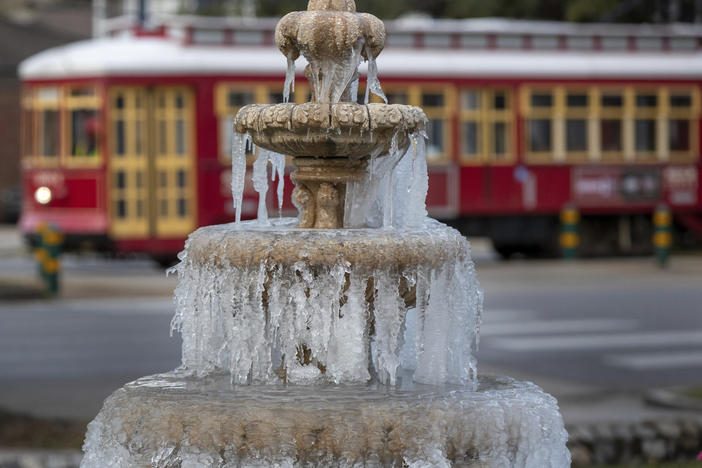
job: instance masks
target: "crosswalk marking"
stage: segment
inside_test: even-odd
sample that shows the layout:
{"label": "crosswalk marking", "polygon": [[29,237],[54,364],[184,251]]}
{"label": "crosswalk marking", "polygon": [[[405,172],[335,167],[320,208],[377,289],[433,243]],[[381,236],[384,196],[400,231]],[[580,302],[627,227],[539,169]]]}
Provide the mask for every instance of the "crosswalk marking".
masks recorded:
{"label": "crosswalk marking", "polygon": [[525,309],[493,309],[489,308],[484,311],[483,319],[485,323],[502,322],[507,322],[512,323],[516,321],[523,321],[527,319],[531,321],[536,315],[536,311]]}
{"label": "crosswalk marking", "polygon": [[629,354],[611,355],[604,358],[605,363],[612,366],[638,370],[687,367],[702,366],[702,350],[697,351],[679,352],[667,352],[645,353]]}
{"label": "crosswalk marking", "polygon": [[633,320],[619,319],[604,319],[542,320],[532,320],[525,322],[504,322],[494,323],[490,322],[483,324],[480,332],[481,336],[514,335],[541,334],[550,333],[607,331],[630,330],[636,326],[637,322]]}
{"label": "crosswalk marking", "polygon": [[608,348],[614,349],[621,348],[638,348],[662,346],[702,345],[702,329],[694,331],[671,331],[624,333],[590,334],[581,334],[557,336],[522,337],[505,337],[493,338],[488,342],[490,347],[516,351],[542,351],[565,350],[582,350]]}

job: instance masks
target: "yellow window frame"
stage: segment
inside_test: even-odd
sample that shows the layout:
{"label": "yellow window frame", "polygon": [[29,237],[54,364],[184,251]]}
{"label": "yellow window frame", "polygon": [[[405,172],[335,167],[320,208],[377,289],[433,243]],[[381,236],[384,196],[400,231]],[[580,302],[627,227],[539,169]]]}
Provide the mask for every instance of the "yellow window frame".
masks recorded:
{"label": "yellow window frame", "polygon": [[[666,98],[666,93],[663,87],[645,86],[638,86],[634,87],[627,87],[626,92],[625,105],[626,109],[625,112],[630,129],[626,136],[631,139],[630,143],[625,154],[625,159],[631,162],[642,163],[651,163],[666,159],[665,154],[665,147],[667,147],[667,138],[662,138],[662,134],[665,120],[664,102]],[[648,151],[639,151],[636,147],[636,120],[653,120],[655,123],[655,149]],[[656,96],[657,102],[655,107],[638,107],[636,101],[638,95],[643,95],[646,94],[651,94]]]}
{"label": "yellow window frame", "polygon": [[[497,165],[507,165],[513,163],[515,156],[513,149],[513,141],[515,137],[515,128],[513,122],[514,107],[513,102],[514,97],[511,88],[461,88],[460,93],[459,122],[460,146],[460,160],[462,165],[478,165],[486,163]],[[467,153],[465,146],[465,123],[474,122],[478,125],[479,140],[476,154]],[[494,124],[504,122],[507,128],[505,139],[505,152],[500,159],[493,149],[494,136]],[[472,93],[478,94],[479,105],[477,109],[464,109],[463,100],[467,93]],[[497,93],[504,93],[507,100],[506,110],[497,110],[492,108],[492,104]]]}
{"label": "yellow window frame", "polygon": [[[561,101],[563,105],[562,111],[558,109],[557,114],[563,114],[563,148],[565,155],[565,160],[570,163],[585,162],[591,159],[594,159],[597,154],[596,150],[599,146],[599,142],[596,137],[595,128],[599,122],[597,118],[596,109],[594,102],[597,94],[593,88],[573,86],[575,87],[565,87],[558,90],[564,94]],[[567,132],[568,120],[584,120],[586,125],[586,149],[581,151],[572,151],[568,149]],[[568,96],[572,94],[582,94],[586,96],[588,101],[586,106],[582,107],[572,107],[568,106]]]}
{"label": "yellow window frame", "polygon": [[[102,120],[101,112],[102,98],[102,88],[93,84],[91,85],[77,85],[67,86],[64,91],[63,100],[62,113],[64,117],[63,134],[63,154],[62,161],[66,167],[96,167],[102,164],[103,158],[101,145],[102,143],[101,135],[96,135],[95,150],[95,155],[82,155],[80,156],[71,154],[72,120],[70,117],[72,111],[77,110],[95,110],[98,121]],[[92,95],[86,96],[72,96],[70,91],[78,89],[85,89],[88,88],[93,90]]]}
{"label": "yellow window frame", "polygon": [[[27,109],[31,110],[31,124],[33,128],[33,150],[31,155],[27,154],[27,160],[31,161],[31,165],[39,167],[58,167],[61,161],[63,149],[63,142],[65,138],[63,130],[64,124],[61,115],[61,110],[63,106],[63,88],[57,85],[48,85],[33,87],[22,100]],[[53,156],[48,156],[43,154],[40,143],[44,137],[44,129],[40,114],[47,110],[57,111],[58,122],[57,137],[57,154]],[[56,97],[51,99],[42,96],[42,91],[52,89],[56,91]]]}
{"label": "yellow window frame", "polygon": [[[538,164],[542,163],[563,162],[565,158],[565,139],[563,133],[564,103],[565,95],[563,87],[549,87],[545,85],[525,86],[521,91],[521,99],[520,106],[524,117],[523,122],[524,127],[523,131],[525,148],[526,162]],[[529,126],[531,120],[546,120],[550,121],[551,147],[550,151],[531,151],[531,144]],[[547,94],[551,94],[551,107],[532,106],[531,101],[532,94]],[[556,125],[559,118],[562,125]]]}
{"label": "yellow window frame", "polygon": [[[626,119],[627,113],[627,93],[625,87],[600,87],[592,89],[594,100],[594,113],[596,120],[596,145],[592,154],[591,160],[607,163],[622,163],[625,159],[625,154],[629,145],[627,144],[628,136]],[[618,120],[620,123],[620,151],[605,151],[602,147],[602,143],[601,128],[603,120]],[[603,97],[609,95],[620,95],[622,102],[621,107],[606,107],[602,105],[602,101]]]}
{"label": "yellow window frame", "polygon": [[[699,125],[700,103],[700,93],[698,88],[687,86],[671,86],[664,89],[665,99],[664,105],[666,138],[664,142],[667,152],[667,158],[670,162],[681,163],[689,163],[697,161],[698,157],[697,150],[699,147]],[[670,148],[669,143],[669,120],[687,120],[689,129],[689,150],[685,151],[675,151]],[[691,99],[691,104],[689,108],[675,108],[670,105],[670,97],[675,94],[689,94]]]}
{"label": "yellow window frame", "polygon": [[[456,111],[456,90],[454,86],[446,84],[435,83],[422,86],[414,84],[407,87],[409,105],[421,107],[429,120],[441,120],[443,123],[443,128],[442,135],[444,143],[443,152],[432,156],[427,153],[427,161],[431,164],[440,164],[449,162],[453,159],[452,156],[455,152],[453,147],[454,143],[452,125]],[[422,99],[425,94],[439,94],[443,95],[444,105],[440,107],[423,106]],[[427,147],[428,148],[431,142],[428,142]]]}

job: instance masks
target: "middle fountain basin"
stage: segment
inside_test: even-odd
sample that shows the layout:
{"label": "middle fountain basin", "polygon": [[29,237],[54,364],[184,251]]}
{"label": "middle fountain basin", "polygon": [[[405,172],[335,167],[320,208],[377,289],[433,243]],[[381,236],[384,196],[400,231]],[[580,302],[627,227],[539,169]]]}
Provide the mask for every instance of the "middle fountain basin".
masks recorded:
{"label": "middle fountain basin", "polygon": [[183,334],[183,366],[202,375],[212,372],[229,371],[235,383],[321,383],[364,383],[371,379],[394,385],[399,368],[413,369],[415,381],[435,384],[452,383],[473,386],[477,375],[474,353],[483,301],[466,240],[459,232],[430,219],[420,228],[333,230],[294,229],[295,220],[289,219],[267,226],[249,222],[201,228],[190,236],[178,268],[180,280],[176,292],[176,313],[172,327]]}

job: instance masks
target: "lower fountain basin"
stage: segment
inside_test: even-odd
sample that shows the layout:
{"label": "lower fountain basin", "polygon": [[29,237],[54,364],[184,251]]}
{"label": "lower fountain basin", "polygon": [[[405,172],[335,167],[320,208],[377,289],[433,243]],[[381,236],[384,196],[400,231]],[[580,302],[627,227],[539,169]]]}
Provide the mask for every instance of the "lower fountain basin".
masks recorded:
{"label": "lower fountain basin", "polygon": [[501,377],[480,377],[476,392],[461,386],[438,386],[411,384],[409,379],[403,379],[394,387],[362,385],[303,386],[264,385],[232,386],[229,375],[212,375],[206,378],[196,378],[177,371],[142,378],[126,385],[108,398],[96,419],[88,426],[83,467],[149,467],[332,466],[495,467],[545,468],[570,466],[570,457],[565,444],[567,437],[556,401],[534,384]]}

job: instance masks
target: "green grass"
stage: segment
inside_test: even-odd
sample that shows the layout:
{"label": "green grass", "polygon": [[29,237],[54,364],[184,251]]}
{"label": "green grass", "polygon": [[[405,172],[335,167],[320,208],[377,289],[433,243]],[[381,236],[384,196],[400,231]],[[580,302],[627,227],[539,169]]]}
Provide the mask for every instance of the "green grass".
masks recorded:
{"label": "green grass", "polygon": [[685,390],[683,393],[685,396],[693,398],[702,400],[702,388],[693,388],[691,389]]}

